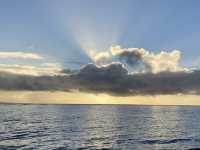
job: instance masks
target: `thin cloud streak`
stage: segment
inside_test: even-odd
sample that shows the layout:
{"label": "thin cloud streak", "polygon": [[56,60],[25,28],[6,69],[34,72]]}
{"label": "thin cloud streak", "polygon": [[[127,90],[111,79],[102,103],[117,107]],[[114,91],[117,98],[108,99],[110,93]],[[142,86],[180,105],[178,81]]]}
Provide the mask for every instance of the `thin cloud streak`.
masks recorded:
{"label": "thin cloud streak", "polygon": [[19,52],[21,51],[13,52],[6,52],[0,51],[0,59],[30,59],[39,60],[44,58],[38,54],[34,53],[26,52]]}
{"label": "thin cloud streak", "polygon": [[[60,73],[62,69],[60,64],[58,63],[52,62],[40,55],[36,53],[28,52],[17,51],[15,52],[6,52],[0,51],[0,60],[7,60],[3,63],[0,63],[0,72],[2,72],[19,75],[39,76],[50,75],[48,76],[56,75],[60,74]],[[15,63],[12,62],[14,61]],[[11,60],[11,64],[10,62]]]}
{"label": "thin cloud streak", "polygon": [[55,63],[56,64],[50,63],[44,63],[36,66],[32,65],[26,65],[10,64],[12,65],[8,64],[0,64],[0,72],[5,72],[14,74],[25,75],[37,76],[50,75],[48,76],[56,75],[60,74],[61,69],[62,70],[60,66],[59,65]]}

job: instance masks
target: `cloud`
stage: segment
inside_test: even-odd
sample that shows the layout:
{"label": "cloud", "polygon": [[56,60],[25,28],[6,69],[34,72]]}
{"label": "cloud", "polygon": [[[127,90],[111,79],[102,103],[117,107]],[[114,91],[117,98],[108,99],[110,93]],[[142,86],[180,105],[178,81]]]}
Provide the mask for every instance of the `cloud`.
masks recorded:
{"label": "cloud", "polygon": [[107,52],[100,52],[96,54],[96,56],[95,54],[93,58],[94,62],[98,63],[102,63],[101,62],[106,60],[109,58],[110,58],[110,54]]}
{"label": "cloud", "polygon": [[14,59],[12,58],[17,59],[37,59],[35,60],[43,59],[43,57],[38,54],[34,53],[26,52],[19,52],[21,51],[15,52],[2,52],[1,50],[0,55],[0,59]]}
{"label": "cloud", "polygon": [[92,63],[87,65],[80,69],[80,70],[77,75],[79,79],[94,81],[92,80],[96,81],[99,80],[109,82],[115,80],[120,80],[120,78],[122,78],[127,75],[128,71],[124,68],[123,64],[122,64],[118,62],[113,62],[113,63],[106,65],[102,66],[98,66]]}
{"label": "cloud", "polygon": [[109,61],[110,59],[110,62],[114,59],[125,63],[129,67],[131,71],[134,70],[135,72],[152,73],[158,73],[167,71],[171,72],[188,71],[189,71],[189,69],[179,66],[179,62],[181,58],[181,52],[177,50],[174,50],[170,52],[164,51],[159,52],[161,53],[156,53],[150,52],[142,48],[122,48],[118,45],[116,46],[111,46],[108,50],[96,53],[93,53],[92,57],[95,63],[99,64],[99,62],[101,62],[100,64],[104,64],[104,63]]}
{"label": "cloud", "polygon": [[142,55],[142,59],[146,65],[147,64],[150,68],[151,66],[151,72],[153,73],[157,73],[166,71],[173,72],[185,71],[189,71],[189,69],[182,67],[179,66],[179,62],[181,57],[181,52],[177,50],[174,50],[170,52],[161,51],[160,53],[156,54],[147,52],[147,51]]}
{"label": "cloud", "polygon": [[94,50],[88,49],[90,50],[87,50],[88,55],[93,62],[97,64],[101,64],[105,61],[109,59],[111,56],[109,51],[105,51],[95,52]]}
{"label": "cloud", "polygon": [[61,68],[58,64],[48,63],[44,63],[37,66],[31,65],[26,65],[10,64],[0,64],[0,72],[5,72],[14,74],[29,75],[37,76],[48,75],[56,75],[60,74]]}
{"label": "cloud", "polygon": [[[47,59],[36,53],[26,52],[19,52],[21,51],[15,52],[2,52],[1,50],[0,55],[0,59],[6,59],[6,63],[0,63],[0,72],[4,72],[13,74],[24,75],[38,76],[51,75],[49,76],[61,74],[61,71],[62,69],[60,64],[56,63],[49,62]],[[16,63],[13,63],[12,59],[18,59],[13,61]],[[26,61],[24,60],[25,58],[26,60]],[[10,61],[12,62],[9,62]]]}
{"label": "cloud", "polygon": [[200,71],[186,72],[183,71],[179,72],[170,72],[168,71],[155,74],[151,73],[131,74],[130,75],[124,65],[118,62],[117,62],[102,66],[98,66],[94,64],[90,64],[86,65],[76,72],[74,72],[70,75],[63,75],[51,76],[46,74],[45,76],[36,76],[13,74],[2,72],[0,74],[0,89],[5,90],[41,90],[66,91],[70,92],[76,91],[94,93],[106,93],[111,95],[120,96],[143,95],[149,95],[172,94],[189,94],[200,95]]}
{"label": "cloud", "polygon": [[120,63],[114,63],[104,66],[97,66],[93,64],[90,64],[81,69],[76,79],[82,83],[84,83],[84,89],[82,90],[97,92],[107,92],[116,95],[141,95],[148,94],[146,95],[163,94],[177,94],[181,93],[186,94],[199,94],[200,90],[200,71],[188,72],[183,71],[175,72],[171,72],[167,71],[155,74],[153,73],[128,74],[128,72],[124,66]]}

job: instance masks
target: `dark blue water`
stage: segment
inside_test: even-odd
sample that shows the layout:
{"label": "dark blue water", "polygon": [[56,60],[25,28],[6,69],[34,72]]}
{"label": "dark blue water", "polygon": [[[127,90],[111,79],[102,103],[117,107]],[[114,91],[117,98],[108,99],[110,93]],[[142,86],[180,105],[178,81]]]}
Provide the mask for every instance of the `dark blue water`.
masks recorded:
{"label": "dark blue water", "polygon": [[200,107],[152,106],[99,105],[10,105],[2,104],[0,107],[0,149],[48,149],[99,149],[137,149],[141,150],[148,149],[185,149],[200,148]]}

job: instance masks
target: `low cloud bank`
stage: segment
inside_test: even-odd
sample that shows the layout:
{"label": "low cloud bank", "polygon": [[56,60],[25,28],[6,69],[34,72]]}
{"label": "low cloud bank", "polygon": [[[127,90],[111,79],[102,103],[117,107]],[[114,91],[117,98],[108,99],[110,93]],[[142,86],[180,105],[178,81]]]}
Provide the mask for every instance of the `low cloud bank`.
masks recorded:
{"label": "low cloud bank", "polygon": [[149,73],[129,74],[127,70],[122,63],[117,62],[102,66],[98,66],[94,64],[89,64],[85,66],[75,73],[69,75],[59,76],[35,76],[19,75],[7,73],[0,73],[0,89],[3,90],[48,90],[69,91],[73,92],[74,90],[79,91],[85,92],[100,93],[107,93],[113,95],[123,96],[138,95],[145,95],[168,94],[200,94],[200,71],[186,72],[182,71],[176,72],[163,72],[155,74],[153,73]]}

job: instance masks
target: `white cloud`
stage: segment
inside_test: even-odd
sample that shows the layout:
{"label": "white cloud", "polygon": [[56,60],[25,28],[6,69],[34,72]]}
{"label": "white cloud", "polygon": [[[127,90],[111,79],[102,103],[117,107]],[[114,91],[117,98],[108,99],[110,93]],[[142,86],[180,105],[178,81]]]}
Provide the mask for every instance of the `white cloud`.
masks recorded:
{"label": "white cloud", "polygon": [[121,47],[118,45],[114,46],[111,46],[109,51],[110,51],[113,56],[117,56],[118,55],[122,52],[123,52],[123,48],[122,50]]}
{"label": "white cloud", "polygon": [[97,52],[93,58],[94,61],[98,63],[99,63],[108,59],[109,57],[110,59],[110,55],[109,52],[99,52],[98,54]]}
{"label": "white cloud", "polygon": [[86,50],[88,51],[88,55],[91,59],[91,60],[97,64],[101,64],[102,63],[111,57],[110,52],[106,51],[96,52],[95,51],[90,49],[91,50]]}
{"label": "white cloud", "polygon": [[[144,72],[158,73],[166,71],[172,72],[185,71],[189,71],[189,69],[179,66],[179,62],[181,58],[181,52],[178,50],[173,50],[170,52],[166,51],[162,51],[158,53],[154,53],[149,51],[142,48],[122,48],[118,45],[114,46],[111,46],[108,50],[96,53],[93,51],[91,51],[90,55],[92,59],[95,63],[99,64],[99,62],[103,62],[100,64],[104,65],[103,63],[107,61],[112,61],[114,57],[116,59],[123,58],[126,59],[126,63],[135,67],[135,66],[139,64],[143,64],[144,65],[142,69],[138,67],[139,68],[139,72]],[[132,62],[132,65],[127,63]],[[138,72],[137,68],[135,72]],[[140,63],[135,63],[138,62]]]}
{"label": "white cloud", "polygon": [[39,59],[43,59],[43,57],[38,54],[34,53],[26,52],[19,52],[21,51],[13,52],[6,52],[0,51],[0,58],[7,59],[11,58],[11,59],[15,58],[13,59],[34,59],[38,60]]}
{"label": "white cloud", "polygon": [[[21,63],[20,64],[16,63],[15,64],[1,63],[0,66],[0,71],[2,72],[6,72],[16,74],[31,75],[35,76],[48,75],[55,75],[60,74],[60,72],[62,69],[61,65],[57,63],[45,62],[43,61],[41,62],[40,60],[44,60],[46,61],[46,59],[40,55],[36,53],[26,52],[17,51],[15,52],[6,52],[0,51],[0,59],[7,59],[8,61],[14,59],[20,59],[16,61],[18,62],[24,59],[26,59],[27,62],[25,64]],[[35,63],[39,65],[36,65],[32,64],[28,65],[27,64],[30,60],[39,61],[40,63],[41,64]]]}
{"label": "white cloud", "polygon": [[35,76],[48,75],[56,75],[60,74],[60,72],[62,69],[60,65],[59,64],[55,64],[51,63],[51,66],[48,62],[48,64],[45,63],[38,66],[30,65],[26,65],[10,64],[0,64],[0,72],[6,72],[16,74],[31,75]]}
{"label": "white cloud", "polygon": [[152,53],[150,53],[147,51],[142,55],[142,59],[143,59],[145,63],[151,66],[152,70],[153,73],[157,73],[165,71],[175,72],[182,71],[187,71],[187,69],[180,66],[179,65],[179,61],[181,58],[181,52],[177,50],[174,50],[170,52],[161,51],[161,52],[156,54]]}

